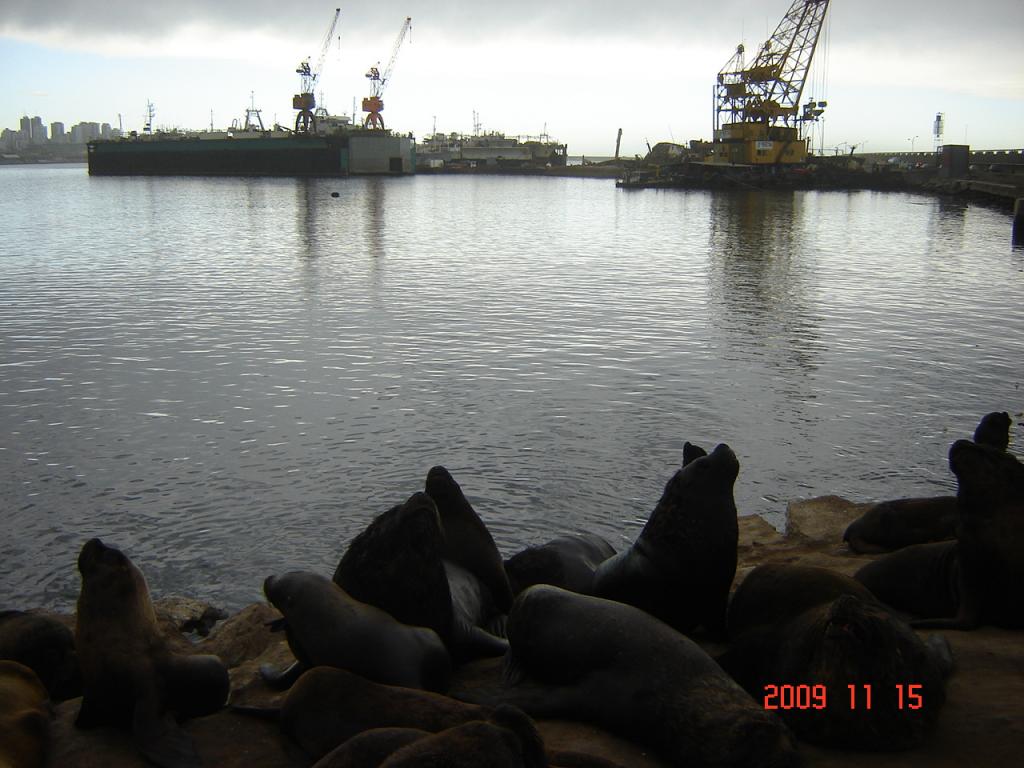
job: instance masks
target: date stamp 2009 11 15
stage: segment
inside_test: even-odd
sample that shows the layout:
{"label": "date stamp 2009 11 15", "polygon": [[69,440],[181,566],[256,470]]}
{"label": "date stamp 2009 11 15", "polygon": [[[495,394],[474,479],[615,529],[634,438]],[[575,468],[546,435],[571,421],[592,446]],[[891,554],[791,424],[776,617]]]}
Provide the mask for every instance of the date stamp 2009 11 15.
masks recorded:
{"label": "date stamp 2009 11 15", "polygon": [[[829,706],[826,685],[777,685],[769,684],[765,686],[764,708],[770,710],[813,709],[823,710]],[[923,708],[922,684],[895,684],[896,708],[916,710]],[[872,709],[873,686],[869,684],[849,684],[847,704],[849,709]]]}

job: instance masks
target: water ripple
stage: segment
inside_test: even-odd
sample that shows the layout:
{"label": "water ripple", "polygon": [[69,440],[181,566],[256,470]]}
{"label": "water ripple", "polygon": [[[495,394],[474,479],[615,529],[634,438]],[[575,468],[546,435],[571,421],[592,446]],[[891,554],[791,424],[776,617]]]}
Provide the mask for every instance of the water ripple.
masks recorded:
{"label": "water ripple", "polygon": [[735,495],[741,512],[778,518],[790,498],[835,492],[859,499],[950,492],[945,450],[988,410],[1020,411],[1024,320],[1020,306],[1022,258],[1008,247],[1008,214],[908,195],[809,193],[779,195],[621,192],[608,183],[584,180],[449,178],[318,180],[254,179],[92,179],[78,168],[3,168],[7,197],[0,211],[0,266],[0,500],[8,534],[0,542],[0,590],[30,606],[68,607],[77,596],[76,550],[94,534],[123,547],[143,566],[155,593],[192,593],[234,609],[258,596],[264,575],[298,566],[331,572],[346,543],[370,518],[421,488],[430,465],[449,466],[507,554],[567,531],[594,530],[620,545],[635,537],[681,456],[683,441],[732,444],[743,464]]}

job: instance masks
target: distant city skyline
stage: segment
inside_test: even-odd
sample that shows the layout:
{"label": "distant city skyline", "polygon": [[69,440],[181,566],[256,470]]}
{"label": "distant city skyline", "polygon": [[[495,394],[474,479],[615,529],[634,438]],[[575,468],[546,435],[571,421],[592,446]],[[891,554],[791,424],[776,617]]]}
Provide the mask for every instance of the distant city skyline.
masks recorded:
{"label": "distant city skyline", "polygon": [[[371,65],[386,64],[403,19],[413,16],[412,38],[402,46],[384,100],[387,125],[422,138],[433,131],[473,133],[475,113],[484,131],[497,130],[512,135],[548,134],[569,145],[570,154],[611,155],[619,128],[623,128],[622,153],[643,154],[648,143],[712,138],[712,90],[716,75],[742,41],[749,61],[791,5],[791,0],[722,0],[712,6],[698,2],[651,0],[636,9],[603,0],[567,0],[556,7],[534,0],[509,4],[381,0],[342,8],[338,32],[323,51],[325,63],[316,91],[333,113],[352,113],[369,90],[364,74]],[[263,0],[211,4],[186,0],[171,11],[117,0],[99,6],[79,0],[59,0],[43,5],[27,0],[8,0],[0,26],[0,61],[7,77],[0,93],[0,125],[16,126],[22,115],[62,115],[73,123],[98,116],[129,131],[142,129],[148,100],[156,105],[155,127],[222,130],[244,115],[252,97],[266,124],[293,124],[291,98],[300,83],[295,70],[301,59],[317,59],[336,5],[298,0],[285,6]],[[829,102],[814,145],[817,150],[900,151],[932,149],[935,114],[945,114],[944,143],[967,143],[980,150],[1024,147],[1024,53],[1016,40],[1024,26],[1024,5],[1017,0],[980,0],[969,7],[946,0],[892,2],[838,0],[831,5],[804,96]]]}

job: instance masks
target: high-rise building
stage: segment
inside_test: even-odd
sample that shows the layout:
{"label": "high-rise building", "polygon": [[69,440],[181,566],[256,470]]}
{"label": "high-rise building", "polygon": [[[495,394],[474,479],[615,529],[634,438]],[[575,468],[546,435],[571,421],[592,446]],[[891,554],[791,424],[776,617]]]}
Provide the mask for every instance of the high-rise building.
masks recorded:
{"label": "high-rise building", "polygon": [[31,143],[36,144],[42,144],[47,142],[47,130],[40,116],[34,116],[30,122],[30,134],[29,138]]}
{"label": "high-rise building", "polygon": [[26,115],[20,119],[20,129],[21,139],[26,143],[31,142],[31,119]]}
{"label": "high-rise building", "polygon": [[111,138],[111,125],[108,123],[102,123],[100,131],[100,138],[107,139]]}
{"label": "high-rise building", "polygon": [[65,128],[62,122],[57,121],[50,124],[50,141],[58,143],[63,143],[66,141],[65,134]]}
{"label": "high-rise building", "polygon": [[71,132],[71,143],[76,144],[83,144],[94,138],[99,138],[100,134],[100,124],[93,122],[82,122],[72,126]]}

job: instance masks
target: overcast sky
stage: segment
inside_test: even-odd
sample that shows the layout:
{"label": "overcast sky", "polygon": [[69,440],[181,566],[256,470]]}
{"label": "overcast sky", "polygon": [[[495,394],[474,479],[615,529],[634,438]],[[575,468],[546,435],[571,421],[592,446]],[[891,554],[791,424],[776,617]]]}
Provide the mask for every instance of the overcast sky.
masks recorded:
{"label": "overcast sky", "polygon": [[[714,77],[742,41],[751,57],[784,15],[793,0],[648,0],[640,4],[595,0],[472,0],[378,0],[345,5],[316,90],[332,113],[351,113],[354,101],[368,94],[365,71],[380,60],[385,65],[406,15],[414,24],[384,95],[386,125],[421,138],[433,131],[472,132],[474,110],[484,129],[527,136],[546,132],[569,145],[569,154],[612,155],[617,129],[623,128],[623,153],[644,153],[647,142],[711,138]],[[147,99],[155,103],[157,127],[204,128],[222,128],[243,117],[252,95],[266,122],[294,123],[291,99],[300,84],[294,68],[306,57],[316,58],[338,3],[307,0],[179,0],[164,4],[115,0],[0,0],[0,127],[17,128],[22,114],[70,125],[85,120],[141,129]],[[946,114],[945,143],[968,143],[977,148],[1024,148],[1024,4],[1021,0],[978,0],[969,4],[935,0],[834,0],[804,96],[828,100],[823,134],[814,141],[828,149],[857,143],[867,152],[932,148],[935,113]]]}

